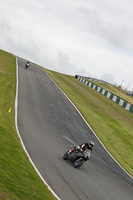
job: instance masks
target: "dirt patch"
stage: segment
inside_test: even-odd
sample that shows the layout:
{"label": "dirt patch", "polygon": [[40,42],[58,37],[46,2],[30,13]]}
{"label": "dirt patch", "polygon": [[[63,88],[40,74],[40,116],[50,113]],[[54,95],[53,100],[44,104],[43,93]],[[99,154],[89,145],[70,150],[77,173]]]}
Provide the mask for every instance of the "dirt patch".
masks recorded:
{"label": "dirt patch", "polygon": [[1,70],[0,69],[0,73],[7,73],[5,71]]}

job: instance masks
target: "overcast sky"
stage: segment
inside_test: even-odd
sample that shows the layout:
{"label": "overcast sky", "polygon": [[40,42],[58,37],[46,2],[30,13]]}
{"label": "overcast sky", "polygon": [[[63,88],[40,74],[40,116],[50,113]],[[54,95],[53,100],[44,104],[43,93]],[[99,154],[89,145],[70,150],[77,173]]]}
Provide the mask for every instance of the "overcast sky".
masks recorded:
{"label": "overcast sky", "polygon": [[93,77],[113,83],[121,84],[131,90],[133,87],[133,0],[54,0],[0,0],[0,48],[16,55],[27,59],[47,68],[48,69],[71,75],[79,74],[80,75]]}

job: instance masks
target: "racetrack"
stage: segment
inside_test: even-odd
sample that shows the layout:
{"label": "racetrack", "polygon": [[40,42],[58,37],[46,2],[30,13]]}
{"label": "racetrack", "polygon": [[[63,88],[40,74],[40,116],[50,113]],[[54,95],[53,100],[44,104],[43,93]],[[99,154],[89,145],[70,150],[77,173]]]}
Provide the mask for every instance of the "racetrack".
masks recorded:
{"label": "racetrack", "polygon": [[[31,64],[30,68],[26,70],[25,67],[25,61],[19,58],[18,59],[18,118],[17,122],[19,131],[25,146],[32,160],[43,177],[58,196],[63,200],[75,200],[79,199],[82,200],[86,199],[105,200],[131,200],[133,197],[133,181],[115,162],[104,149],[87,125],[76,110],[64,95],[51,80],[43,70],[35,65]],[[64,153],[69,149],[71,144],[76,145],[89,141],[90,139],[95,141],[95,146],[90,161],[84,163],[82,167],[78,169],[73,168],[71,164],[62,159]]]}

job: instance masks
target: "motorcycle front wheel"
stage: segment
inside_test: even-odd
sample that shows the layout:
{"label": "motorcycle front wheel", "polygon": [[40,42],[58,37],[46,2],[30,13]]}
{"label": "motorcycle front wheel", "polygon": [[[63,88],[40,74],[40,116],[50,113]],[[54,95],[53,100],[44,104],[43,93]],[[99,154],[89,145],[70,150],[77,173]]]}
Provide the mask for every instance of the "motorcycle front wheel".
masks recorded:
{"label": "motorcycle front wheel", "polygon": [[66,152],[63,157],[64,160],[67,160],[68,158],[68,152]]}
{"label": "motorcycle front wheel", "polygon": [[80,158],[76,159],[76,160],[73,165],[73,167],[78,168],[84,164],[85,160],[83,158]]}

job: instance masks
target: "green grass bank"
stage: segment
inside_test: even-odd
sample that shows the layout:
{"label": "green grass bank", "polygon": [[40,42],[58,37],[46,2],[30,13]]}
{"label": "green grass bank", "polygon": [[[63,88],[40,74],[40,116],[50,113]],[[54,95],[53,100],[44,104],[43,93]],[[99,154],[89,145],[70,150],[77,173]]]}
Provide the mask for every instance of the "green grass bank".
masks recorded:
{"label": "green grass bank", "polygon": [[133,114],[123,108],[110,100],[103,95],[85,85],[73,77],[45,69],[45,70],[61,88],[67,95],[77,107],[90,125],[105,146],[108,150],[114,157],[126,170],[129,173],[133,176]]}
{"label": "green grass bank", "polygon": [[[53,200],[55,199],[51,193],[47,188],[43,182],[35,171],[28,158],[21,146],[20,141],[16,132],[14,117],[14,109],[16,90],[16,58],[12,55],[4,51],[0,50],[0,199],[3,200]],[[11,107],[11,113],[8,112]]]}

